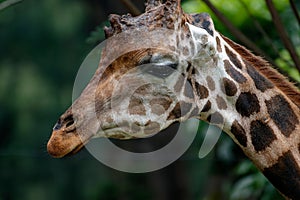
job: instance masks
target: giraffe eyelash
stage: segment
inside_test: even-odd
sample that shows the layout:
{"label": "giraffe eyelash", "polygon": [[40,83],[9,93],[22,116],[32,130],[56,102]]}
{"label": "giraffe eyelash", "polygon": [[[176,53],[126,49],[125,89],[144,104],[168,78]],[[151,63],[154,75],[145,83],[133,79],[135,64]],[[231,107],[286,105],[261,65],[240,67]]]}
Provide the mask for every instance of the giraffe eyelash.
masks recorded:
{"label": "giraffe eyelash", "polygon": [[143,66],[142,67],[142,71],[145,73],[150,74],[157,77],[162,78],[166,78],[172,74],[173,72],[177,70],[178,63],[168,62],[163,62],[159,63],[152,63],[146,64]]}
{"label": "giraffe eyelash", "polygon": [[148,55],[143,58],[139,63],[139,64],[142,68],[142,72],[145,73],[150,74],[156,77],[161,78],[166,78],[172,74],[177,68],[178,64],[173,57],[163,55],[159,54],[155,54],[151,55]]}

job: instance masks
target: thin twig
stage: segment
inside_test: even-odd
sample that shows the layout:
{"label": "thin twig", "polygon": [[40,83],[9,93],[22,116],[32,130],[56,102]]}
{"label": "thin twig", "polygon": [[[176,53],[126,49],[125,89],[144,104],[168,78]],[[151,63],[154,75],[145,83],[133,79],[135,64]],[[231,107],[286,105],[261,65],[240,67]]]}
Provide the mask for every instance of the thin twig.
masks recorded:
{"label": "thin twig", "polygon": [[256,53],[266,58],[273,66],[277,67],[276,63],[267,55],[256,45],[249,39],[240,31],[218,10],[209,0],[202,0],[214,13],[217,17],[227,28],[233,35],[235,37],[239,40],[246,46],[252,50]]}
{"label": "thin twig", "polygon": [[136,16],[141,14],[141,12],[134,4],[131,0],[121,0],[124,5],[125,5],[132,15]]}
{"label": "thin twig", "polygon": [[300,72],[300,60],[292,43],[281,21],[278,13],[272,1],[273,0],[266,0],[266,3],[268,7],[272,17],[272,20],[282,41],[285,47],[288,51],[295,64],[295,65],[299,72]]}
{"label": "thin twig", "polygon": [[239,0],[241,4],[244,8],[252,21],[254,24],[254,25],[256,28],[262,35],[267,44],[272,48],[274,53],[279,57],[280,57],[281,60],[285,62],[287,66],[293,67],[293,65],[291,61],[284,58],[280,56],[280,53],[278,49],[274,44],[274,43],[264,29],[259,22],[252,14],[248,7],[243,0]]}
{"label": "thin twig", "polygon": [[295,16],[297,20],[299,25],[300,25],[300,17],[295,3],[294,0],[290,0],[290,4]]}
{"label": "thin twig", "polygon": [[7,0],[1,3],[0,4],[0,11],[8,7],[21,2],[23,0]]}

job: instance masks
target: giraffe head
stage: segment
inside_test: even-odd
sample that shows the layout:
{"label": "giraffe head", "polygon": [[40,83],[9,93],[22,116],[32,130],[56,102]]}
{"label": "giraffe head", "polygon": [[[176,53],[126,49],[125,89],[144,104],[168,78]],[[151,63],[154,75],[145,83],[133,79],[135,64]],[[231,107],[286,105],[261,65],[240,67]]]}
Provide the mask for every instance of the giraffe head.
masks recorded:
{"label": "giraffe head", "polygon": [[207,94],[207,88],[194,90],[195,83],[190,77],[194,72],[191,66],[196,62],[203,65],[214,61],[212,58],[215,53],[215,43],[210,41],[215,31],[212,20],[208,14],[187,15],[182,11],[179,0],[167,0],[164,4],[157,0],[148,0],[145,14],[136,17],[112,15],[110,17],[111,27],[104,29],[107,40],[107,46],[103,49],[99,66],[95,74],[81,95],[59,119],[53,129],[53,133],[47,145],[48,151],[53,157],[60,157],[78,152],[92,137],[106,137],[124,139],[148,137],[164,129],[176,121],[183,121],[189,118],[197,116],[201,110],[208,106],[197,101]]}
{"label": "giraffe head", "polygon": [[274,70],[270,68],[269,64],[259,57],[255,56],[243,47],[216,32],[211,18],[206,14],[185,14],[180,7],[180,0],[168,0],[164,3],[158,0],[148,0],[145,13],[137,17],[110,15],[111,27],[105,29],[105,34],[108,39],[105,47],[102,51],[99,66],[93,77],[78,99],[71,106],[59,119],[55,126],[47,147],[50,154],[55,157],[60,157],[77,152],[93,137],[107,137],[123,139],[146,137],[150,136],[164,129],[176,121],[180,122],[192,117],[196,117],[214,124],[221,126],[223,130],[229,134],[245,153],[281,192],[292,199],[298,199],[299,195],[300,130],[299,91]]}

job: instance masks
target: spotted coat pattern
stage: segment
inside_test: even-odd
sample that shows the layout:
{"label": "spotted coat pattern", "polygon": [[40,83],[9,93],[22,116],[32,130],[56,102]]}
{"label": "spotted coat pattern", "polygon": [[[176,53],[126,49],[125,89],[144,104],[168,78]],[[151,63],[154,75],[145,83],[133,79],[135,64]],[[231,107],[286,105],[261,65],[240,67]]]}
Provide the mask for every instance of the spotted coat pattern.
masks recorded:
{"label": "spotted coat pattern", "polygon": [[[53,131],[52,135],[48,143],[48,152],[55,157],[61,157],[71,153],[76,153],[88,140],[96,135],[124,139],[147,136],[163,129],[177,121],[181,122],[193,117],[203,120],[218,126],[228,133],[254,163],[283,195],[290,199],[300,199],[300,93],[277,72],[259,57],[255,56],[243,47],[233,42],[216,31],[212,20],[208,14],[186,14],[182,11],[179,0],[167,0],[164,4],[157,0],[148,0],[146,12],[138,17],[111,15],[110,19],[111,27],[105,29],[105,33],[108,38],[114,37],[123,32],[139,30],[141,35],[148,35],[144,39],[154,43],[151,48],[140,47],[116,59],[102,72],[101,66],[97,71],[93,79],[76,102],[61,116]],[[120,80],[128,71],[141,64],[148,64],[160,58],[165,57],[172,62],[167,62],[172,70],[156,65],[152,68],[142,68],[152,80],[159,80],[162,85],[148,84],[136,88],[134,93],[128,98],[123,98],[122,94],[132,93],[131,89],[125,86],[146,81],[138,75],[128,75],[120,85]],[[103,58],[100,62],[100,66],[104,65],[115,50],[112,46],[117,46],[121,48],[131,40],[127,38],[116,42],[102,53]],[[95,101],[95,96],[91,96],[91,91],[95,91],[96,97],[96,117],[83,116],[91,110],[90,102]],[[152,38],[148,33],[159,28],[173,30],[172,34],[156,35]],[[101,121],[101,131],[89,131],[94,127],[96,118]],[[114,93],[113,88],[118,86],[121,92],[112,97]],[[108,103],[112,99],[115,103],[115,107]],[[97,75],[103,72],[102,79]],[[173,39],[168,40],[168,35]],[[170,95],[171,91],[175,96]]]}

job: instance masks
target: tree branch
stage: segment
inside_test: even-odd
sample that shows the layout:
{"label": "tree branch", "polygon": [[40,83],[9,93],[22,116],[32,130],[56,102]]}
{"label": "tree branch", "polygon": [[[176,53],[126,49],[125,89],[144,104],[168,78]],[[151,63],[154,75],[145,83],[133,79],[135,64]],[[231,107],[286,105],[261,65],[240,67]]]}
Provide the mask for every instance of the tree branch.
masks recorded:
{"label": "tree branch", "polygon": [[202,0],[214,13],[217,17],[227,28],[233,35],[235,37],[240,41],[246,46],[256,53],[266,58],[273,66],[277,67],[276,63],[267,55],[254,43],[250,40],[240,31],[218,10],[209,0]]}
{"label": "tree branch", "polygon": [[[258,31],[262,34],[263,37],[265,42],[272,48],[274,53],[284,62],[285,62],[286,65],[290,67],[293,67],[293,62],[284,58],[280,56],[280,53],[278,49],[274,44],[274,43],[264,29],[259,22],[252,14],[245,2],[243,0],[239,0],[241,4],[244,8],[252,21],[253,21],[254,25]],[[272,60],[274,63],[276,62],[272,59]]]}
{"label": "tree branch", "polygon": [[297,20],[299,25],[300,25],[300,17],[295,3],[294,0],[290,0],[290,4],[295,16]]}
{"label": "tree branch", "polygon": [[0,11],[8,7],[21,2],[23,0],[7,0],[1,3],[0,4]]}
{"label": "tree branch", "polygon": [[131,0],[121,0],[124,5],[125,5],[132,15],[136,16],[141,14],[141,12],[134,4]]}
{"label": "tree branch", "polygon": [[295,65],[299,72],[300,72],[300,60],[292,43],[280,19],[278,12],[277,12],[273,3],[272,0],[266,0],[266,3],[268,7],[272,17],[272,20],[282,41],[285,47],[288,51],[295,64]]}

